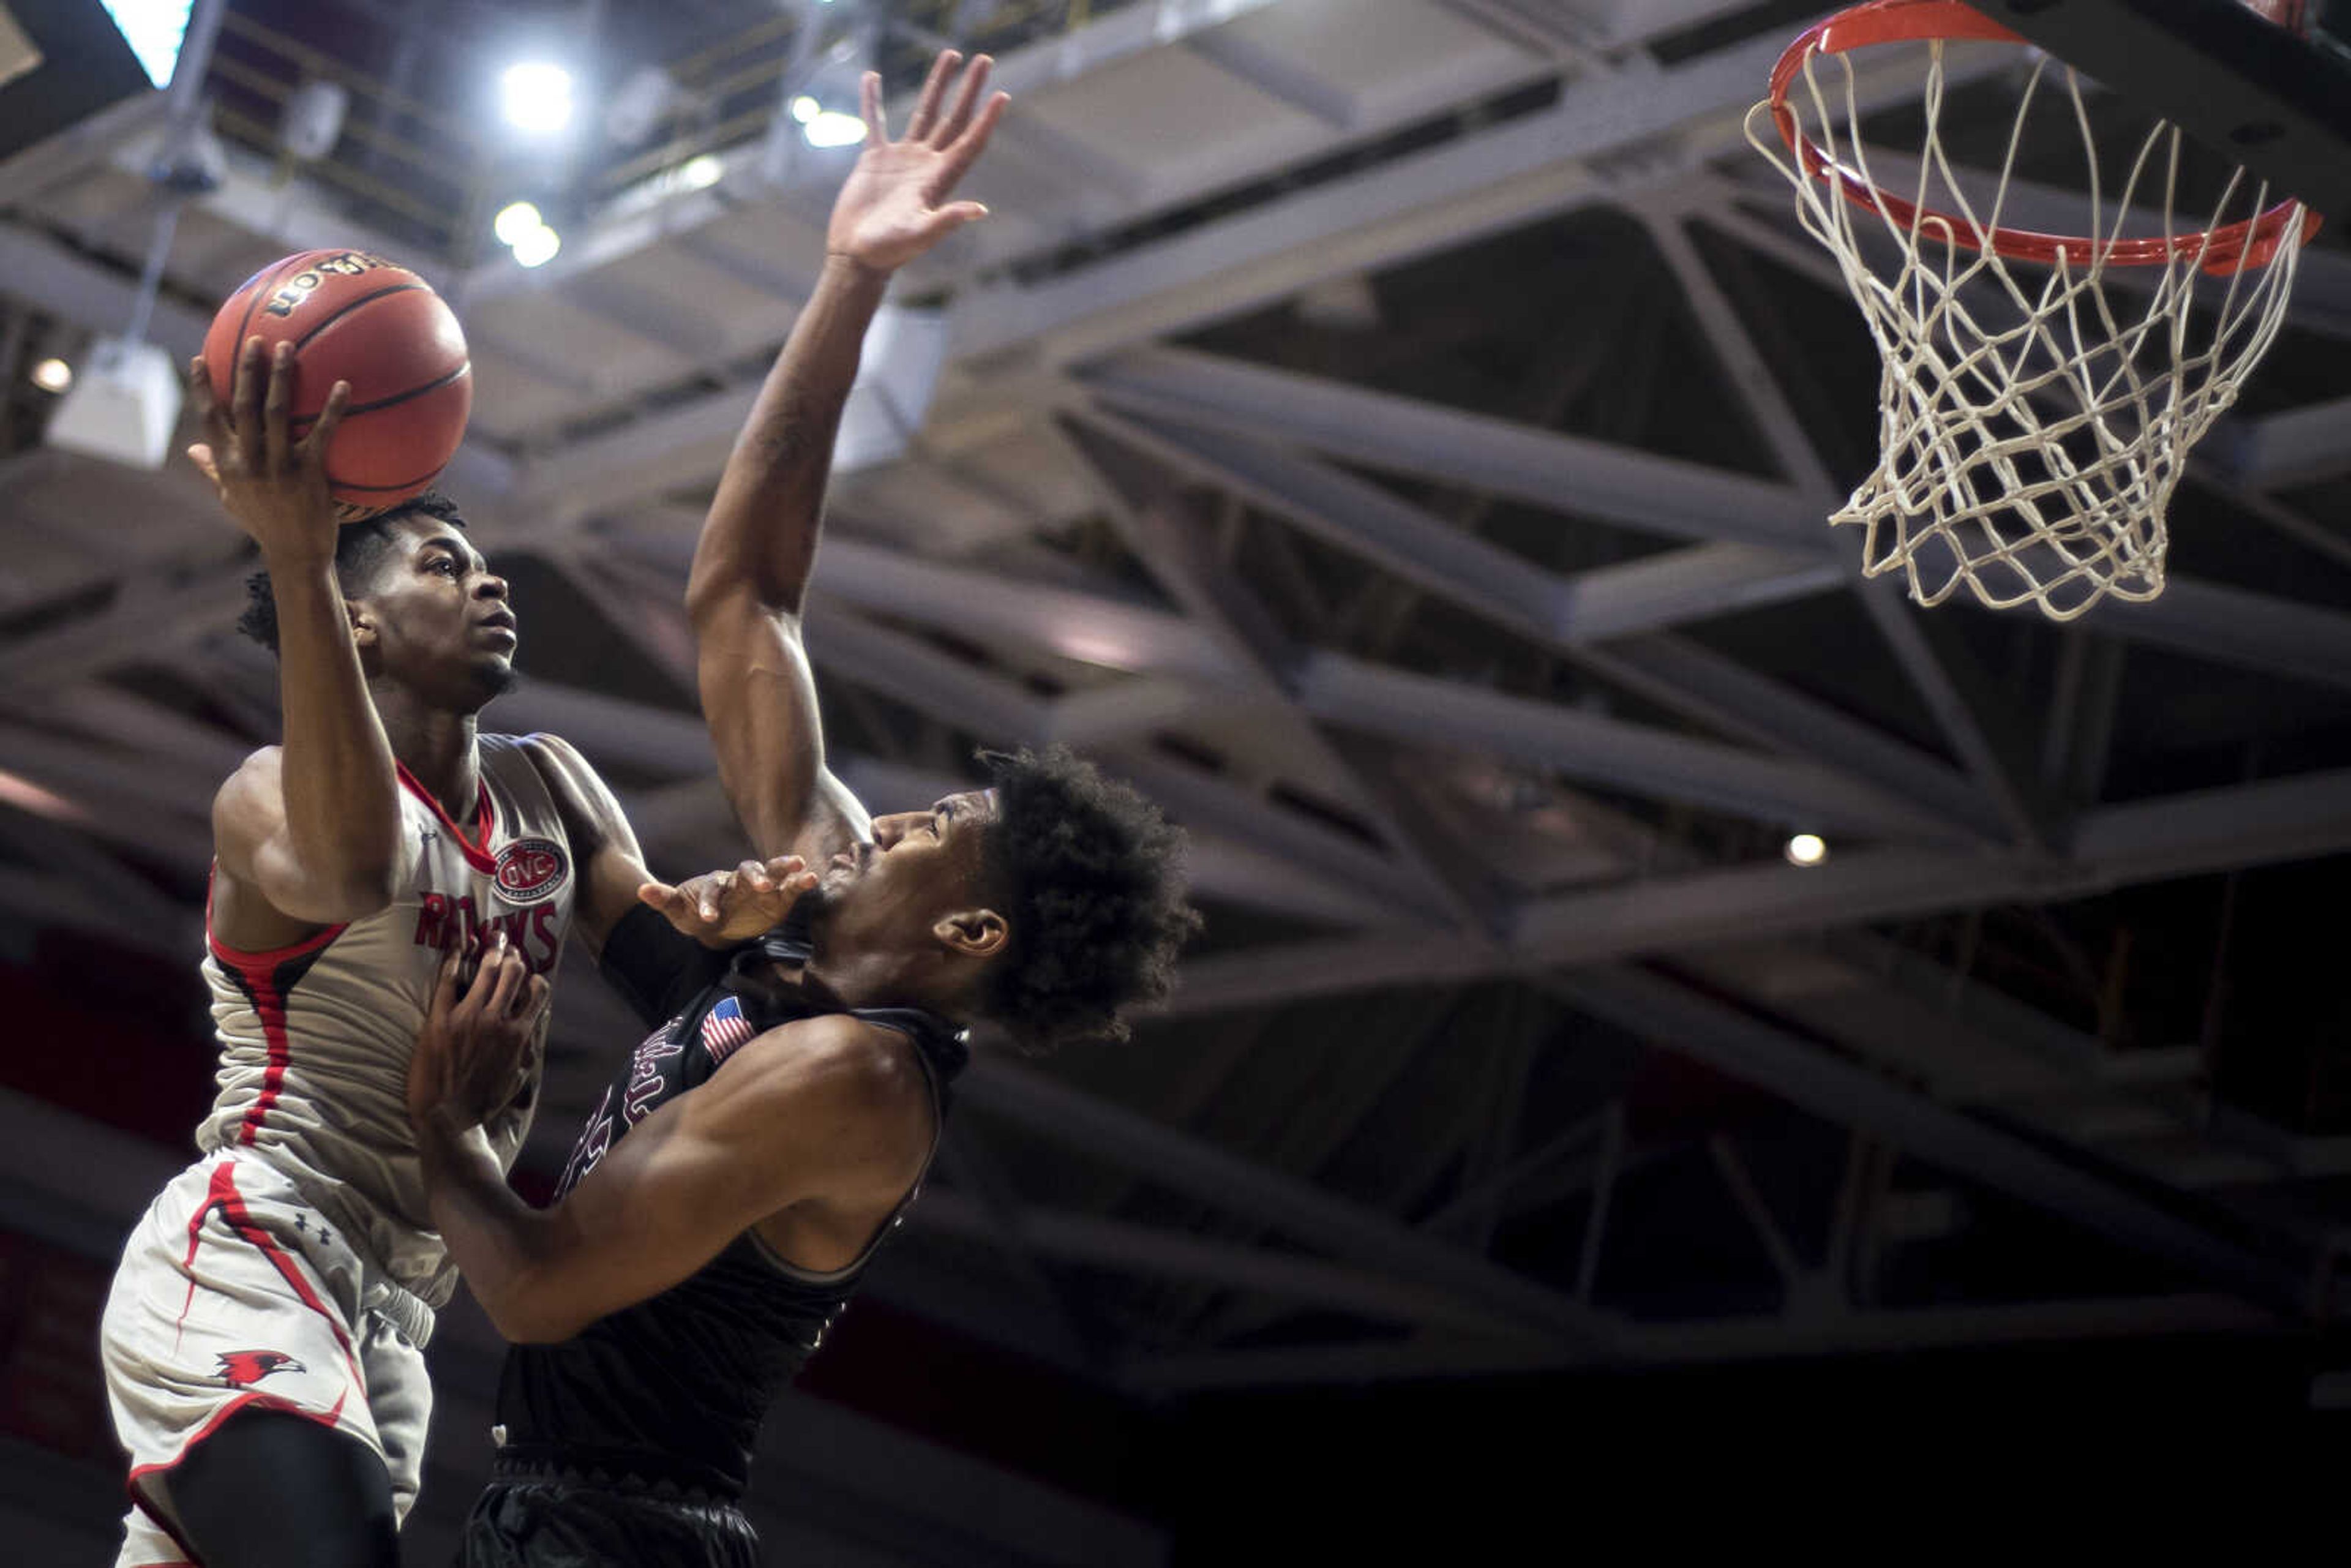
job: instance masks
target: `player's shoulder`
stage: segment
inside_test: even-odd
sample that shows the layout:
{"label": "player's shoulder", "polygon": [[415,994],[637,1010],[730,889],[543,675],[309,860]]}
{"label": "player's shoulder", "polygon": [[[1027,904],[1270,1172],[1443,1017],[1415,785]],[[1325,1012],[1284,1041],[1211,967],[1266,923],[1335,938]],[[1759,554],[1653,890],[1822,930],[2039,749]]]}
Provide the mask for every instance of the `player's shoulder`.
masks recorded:
{"label": "player's shoulder", "polygon": [[238,813],[256,808],[275,808],[282,811],[283,747],[276,744],[256,748],[223,782],[214,795],[215,818],[225,812]]}
{"label": "player's shoulder", "polygon": [[528,761],[557,799],[587,810],[606,807],[613,799],[609,787],[577,747],[562,737],[544,732],[532,732],[502,738]]}
{"label": "player's shoulder", "polygon": [[848,1014],[828,1014],[789,1022],[767,1031],[730,1061],[747,1088],[763,1094],[819,1099],[844,1113],[889,1117],[930,1105],[928,1082],[912,1040],[901,1031]]}
{"label": "player's shoulder", "polygon": [[[525,734],[501,736],[496,738],[514,747],[535,762],[552,767],[589,768],[586,758],[574,745],[562,737],[547,732],[533,731]],[[486,740],[493,738],[486,734],[482,738]]]}

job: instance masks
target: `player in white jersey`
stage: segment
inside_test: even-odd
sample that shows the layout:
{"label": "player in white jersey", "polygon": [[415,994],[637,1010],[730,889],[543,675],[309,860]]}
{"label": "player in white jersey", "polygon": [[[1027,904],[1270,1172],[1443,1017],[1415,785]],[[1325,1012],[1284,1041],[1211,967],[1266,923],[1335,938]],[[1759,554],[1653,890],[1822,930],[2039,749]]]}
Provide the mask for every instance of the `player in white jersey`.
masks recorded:
{"label": "player in white jersey", "polygon": [[[430,1398],[421,1351],[455,1277],[429,1217],[404,1103],[408,1062],[444,952],[507,946],[530,972],[501,1002],[540,1015],[567,930],[597,946],[645,880],[634,841],[609,792],[573,749],[553,737],[475,737],[475,713],[511,684],[517,630],[506,587],[467,541],[454,506],[430,496],[346,527],[328,494],[322,457],[349,391],[340,385],[308,438],[290,439],[291,356],[265,366],[256,339],[240,357],[232,423],[214,405],[199,363],[190,391],[212,439],[191,454],[214,480],[229,514],[260,544],[265,569],[244,627],[279,653],[285,740],[251,757],[217,795],[204,969],[222,1050],[216,1103],[197,1132],[202,1157],[159,1196],[127,1244],[102,1323],[102,1353],[117,1432],[130,1455],[131,1507],[119,1563],[255,1568],[396,1563],[395,1530],[416,1490]],[[528,1132],[541,1054],[534,1048],[485,1124],[502,1168]]]}

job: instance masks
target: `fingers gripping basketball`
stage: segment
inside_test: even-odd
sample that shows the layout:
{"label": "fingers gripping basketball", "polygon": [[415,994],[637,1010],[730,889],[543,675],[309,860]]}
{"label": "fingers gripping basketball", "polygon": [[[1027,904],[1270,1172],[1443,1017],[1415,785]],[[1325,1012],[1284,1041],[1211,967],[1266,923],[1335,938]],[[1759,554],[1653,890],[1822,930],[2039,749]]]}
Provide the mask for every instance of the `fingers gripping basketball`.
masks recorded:
{"label": "fingers gripping basketball", "polygon": [[251,336],[294,344],[298,371],[290,433],[298,439],[308,430],[338,379],[350,382],[350,408],[326,455],[330,490],[338,500],[371,509],[390,506],[424,490],[452,458],[463,438],[473,396],[470,361],[462,330],[445,302],[417,275],[371,253],[350,250],[316,250],[287,256],[256,274],[221,307],[207,335],[204,356],[215,397],[228,405],[239,345]]}

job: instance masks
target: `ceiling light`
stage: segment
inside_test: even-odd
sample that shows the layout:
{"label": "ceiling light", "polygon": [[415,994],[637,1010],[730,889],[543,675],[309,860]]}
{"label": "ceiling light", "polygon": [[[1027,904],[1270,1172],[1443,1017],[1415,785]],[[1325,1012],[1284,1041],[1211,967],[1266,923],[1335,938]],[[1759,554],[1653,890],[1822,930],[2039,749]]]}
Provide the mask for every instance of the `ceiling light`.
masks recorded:
{"label": "ceiling light", "polygon": [[853,145],[865,140],[866,131],[862,120],[857,116],[825,110],[803,123],[803,136],[810,146],[818,148],[834,148]]}
{"label": "ceiling light", "polygon": [[724,173],[724,166],[720,159],[711,154],[703,154],[691,159],[680,168],[678,178],[679,184],[685,190],[705,189],[719,183]]}
{"label": "ceiling light", "polygon": [[559,236],[554,229],[543,225],[523,235],[512,245],[512,252],[517,262],[524,267],[538,267],[553,258],[559,249],[560,244]]}
{"label": "ceiling light", "polygon": [[0,801],[16,809],[62,821],[87,822],[89,814],[84,808],[16,774],[0,769]]}
{"label": "ceiling light", "polygon": [[542,214],[533,204],[518,200],[501,209],[494,220],[494,233],[500,243],[511,246],[517,245],[525,236],[546,226]]}
{"label": "ceiling light", "polygon": [[55,393],[62,393],[70,388],[73,381],[73,369],[68,362],[59,358],[48,358],[38,362],[32,370],[29,377],[35,385],[45,391]]}
{"label": "ceiling light", "polygon": [[174,72],[193,9],[192,0],[100,0],[103,6],[152,83],[158,89],[168,86]]}
{"label": "ceiling light", "polygon": [[796,122],[805,125],[816,119],[822,110],[814,97],[802,93],[791,99],[789,104],[789,111]]}
{"label": "ceiling light", "polygon": [[1784,848],[1784,856],[1792,865],[1807,868],[1819,865],[1827,858],[1828,849],[1822,837],[1812,833],[1798,833],[1789,838]]}
{"label": "ceiling light", "polygon": [[501,77],[502,106],[508,123],[528,133],[543,134],[559,131],[569,122],[572,111],[572,78],[565,68],[548,62],[527,62],[509,67]]}

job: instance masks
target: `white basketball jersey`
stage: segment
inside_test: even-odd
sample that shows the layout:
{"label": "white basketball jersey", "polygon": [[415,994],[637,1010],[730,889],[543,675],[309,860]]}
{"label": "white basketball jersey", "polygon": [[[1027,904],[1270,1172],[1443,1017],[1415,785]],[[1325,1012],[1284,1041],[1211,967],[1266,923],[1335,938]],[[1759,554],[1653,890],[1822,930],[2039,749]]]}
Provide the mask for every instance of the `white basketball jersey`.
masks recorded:
{"label": "white basketball jersey", "polygon": [[[200,1148],[246,1147],[284,1171],[322,1211],[340,1221],[392,1280],[436,1307],[453,1292],[456,1273],[431,1221],[404,1098],[409,1064],[447,949],[493,944],[501,930],[534,972],[552,977],[574,906],[575,863],[549,789],[515,737],[482,734],[477,739],[481,794],[474,836],[469,839],[403,768],[400,772],[405,863],[395,902],[382,910],[288,947],[256,954],[233,950],[210,935],[203,967],[222,1053],[215,1103],[197,1133]],[[543,1021],[528,1085],[488,1127],[501,1166],[510,1164],[528,1132],[546,1035]]]}

